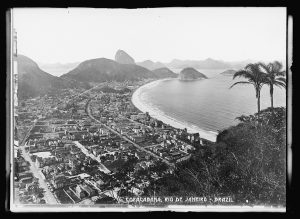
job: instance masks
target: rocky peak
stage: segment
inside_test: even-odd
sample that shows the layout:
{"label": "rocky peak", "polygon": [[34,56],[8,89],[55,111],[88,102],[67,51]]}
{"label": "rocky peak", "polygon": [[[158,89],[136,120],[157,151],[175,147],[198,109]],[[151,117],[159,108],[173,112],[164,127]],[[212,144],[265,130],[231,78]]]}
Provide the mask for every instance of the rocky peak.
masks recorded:
{"label": "rocky peak", "polygon": [[135,62],[133,58],[124,51],[122,50],[118,50],[116,53],[115,57],[115,61],[122,64],[135,64]]}

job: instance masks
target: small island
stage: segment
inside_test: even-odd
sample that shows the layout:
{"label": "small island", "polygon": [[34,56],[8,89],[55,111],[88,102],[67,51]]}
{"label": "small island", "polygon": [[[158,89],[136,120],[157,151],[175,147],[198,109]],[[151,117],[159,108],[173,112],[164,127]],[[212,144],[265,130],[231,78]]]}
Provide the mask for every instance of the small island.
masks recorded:
{"label": "small island", "polygon": [[201,79],[207,79],[207,76],[202,73],[199,72],[193,68],[185,68],[180,72],[179,77],[179,79],[185,81],[189,81]]}
{"label": "small island", "polygon": [[219,73],[223,75],[233,76],[235,73],[236,72],[238,71],[231,69],[230,69],[228,70],[227,70],[223,72]]}

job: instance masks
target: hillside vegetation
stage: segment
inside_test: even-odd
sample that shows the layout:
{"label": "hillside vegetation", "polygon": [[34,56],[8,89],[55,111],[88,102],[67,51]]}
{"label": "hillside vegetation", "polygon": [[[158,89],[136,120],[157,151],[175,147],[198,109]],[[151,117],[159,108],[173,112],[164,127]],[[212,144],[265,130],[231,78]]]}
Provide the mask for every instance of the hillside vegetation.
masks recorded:
{"label": "hillside vegetation", "polygon": [[190,80],[205,79],[208,77],[202,73],[198,72],[196,69],[192,68],[188,67],[190,68],[185,68],[180,72],[179,77],[180,80]]}
{"label": "hillside vegetation", "polygon": [[199,147],[193,155],[191,159],[179,165],[174,174],[162,179],[155,186],[151,185],[158,195],[203,196],[211,197],[230,196],[233,198],[234,204],[242,204],[285,205],[286,195],[286,109],[282,108],[274,108],[274,112],[269,108],[260,112],[260,114],[239,117],[240,123],[225,130],[220,133],[217,138],[217,142],[205,146]]}
{"label": "hillside vegetation", "polygon": [[49,93],[58,91],[59,89],[78,88],[78,87],[89,88],[89,86],[85,83],[80,82],[69,79],[63,79],[52,75],[47,73],[40,69],[36,62],[29,58],[23,55],[18,55],[17,59],[18,65],[18,98],[23,99],[30,98]]}
{"label": "hillside vegetation", "polygon": [[169,78],[174,78],[178,77],[178,74],[175,73],[169,69],[165,67],[161,68],[160,68],[152,70],[152,71],[158,79],[159,78],[166,78],[171,77]]}
{"label": "hillside vegetation", "polygon": [[137,65],[133,64],[121,64],[115,61],[109,59],[103,58],[94,59],[85,61],[80,64],[74,69],[66,74],[62,75],[61,78],[67,78],[72,79],[83,82],[95,82],[116,81],[124,81],[126,80],[135,81],[146,78],[156,78],[154,73],[147,69]]}

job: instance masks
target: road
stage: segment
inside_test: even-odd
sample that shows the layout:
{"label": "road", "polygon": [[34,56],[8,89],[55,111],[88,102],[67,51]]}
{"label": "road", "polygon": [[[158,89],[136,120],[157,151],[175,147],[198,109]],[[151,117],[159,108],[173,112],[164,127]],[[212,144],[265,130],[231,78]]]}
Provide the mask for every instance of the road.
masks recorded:
{"label": "road", "polygon": [[[107,85],[107,82],[102,82],[104,83],[101,83],[93,87],[78,94],[73,95],[75,96],[70,97],[68,101],[63,103],[65,103],[66,104],[73,100],[73,99],[82,95],[89,92],[94,89],[100,86],[104,86]],[[64,102],[60,102],[61,103],[56,104],[58,105],[62,103]]]}
{"label": "road", "polygon": [[171,167],[175,167],[175,165],[174,164],[169,162],[161,157],[145,149],[139,145],[132,141],[128,138],[122,135],[110,127],[102,123],[94,117],[93,116],[91,113],[90,108],[90,102],[92,101],[88,101],[87,106],[87,112],[89,117],[98,123],[102,125],[112,132],[116,134],[125,140],[129,142],[139,149],[147,153],[156,158],[161,160]]}
{"label": "road", "polygon": [[53,194],[49,189],[44,180],[41,174],[35,164],[30,158],[28,153],[25,152],[25,146],[20,147],[20,148],[22,152],[22,157],[23,155],[24,159],[30,163],[30,171],[33,173],[34,177],[38,178],[39,180],[39,186],[44,189],[45,193],[44,194],[44,198],[47,204],[59,204],[59,203],[56,199]]}
{"label": "road", "polygon": [[99,165],[100,165],[99,168],[102,171],[106,173],[110,173],[110,169],[109,171],[101,162],[100,158],[95,156],[94,155],[89,153],[87,149],[81,144],[77,141],[74,141],[75,145],[79,148],[80,148],[83,153],[87,156],[88,156],[94,160],[98,161]]}
{"label": "road", "polygon": [[159,146],[162,144],[160,142],[159,144],[149,145],[142,147],[145,148],[149,148]]}
{"label": "road", "polygon": [[36,119],[33,124],[30,128],[25,136],[19,145],[22,146],[24,145],[26,140],[29,136],[32,130],[36,123]]}
{"label": "road", "polygon": [[44,189],[45,193],[44,194],[44,198],[47,204],[57,204],[59,203],[56,199],[53,194],[49,189],[45,182],[43,177],[36,166],[34,162],[33,163],[29,156],[29,155],[25,150],[25,142],[36,123],[36,120],[26,135],[23,139],[21,143],[19,148],[20,148],[23,158],[30,163],[30,171],[33,173],[34,177],[38,178],[39,180],[39,186]]}

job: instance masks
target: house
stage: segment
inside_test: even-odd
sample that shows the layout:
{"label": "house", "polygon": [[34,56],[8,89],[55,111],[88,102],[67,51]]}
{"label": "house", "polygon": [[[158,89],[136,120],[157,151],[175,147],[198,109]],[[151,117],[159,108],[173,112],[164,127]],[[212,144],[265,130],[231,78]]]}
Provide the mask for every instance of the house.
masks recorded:
{"label": "house", "polygon": [[189,155],[181,156],[178,160],[177,158],[176,163],[181,162],[187,160],[191,157],[191,154],[187,154]]}
{"label": "house", "polygon": [[74,158],[70,158],[69,161],[69,166],[73,169],[75,169],[78,164],[79,166],[80,162],[77,160],[79,159]]}
{"label": "house", "polygon": [[76,196],[77,196],[81,199],[82,199],[88,196],[87,192],[79,185],[78,184],[75,188],[75,192]]}
{"label": "house", "polygon": [[33,173],[31,172],[22,172],[24,173],[19,173],[18,177],[20,181],[24,179],[31,178],[33,178]]}
{"label": "house", "polygon": [[18,161],[17,159],[17,164],[16,164],[18,172],[23,172],[29,170],[30,163],[29,162],[24,160],[25,159],[19,159]]}
{"label": "house", "polygon": [[44,159],[40,157],[36,157],[36,166],[40,168],[45,166],[43,160]]}
{"label": "house", "polygon": [[24,178],[19,181],[20,183],[25,185],[25,187],[28,183],[29,184],[33,182],[33,177],[28,177]]}
{"label": "house", "polygon": [[136,143],[140,143],[144,141],[145,141],[145,136],[133,135],[131,136],[131,140],[135,142]]}
{"label": "house", "polygon": [[67,179],[66,179],[65,175],[61,174],[57,175],[55,175],[52,180],[52,183],[56,189],[64,187],[67,183]]}
{"label": "house", "polygon": [[96,191],[89,186],[85,184],[79,186],[83,187],[82,188],[86,193],[88,197],[91,197],[96,195]]}

